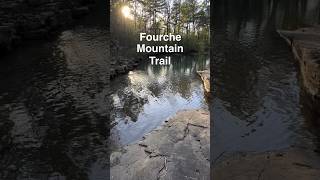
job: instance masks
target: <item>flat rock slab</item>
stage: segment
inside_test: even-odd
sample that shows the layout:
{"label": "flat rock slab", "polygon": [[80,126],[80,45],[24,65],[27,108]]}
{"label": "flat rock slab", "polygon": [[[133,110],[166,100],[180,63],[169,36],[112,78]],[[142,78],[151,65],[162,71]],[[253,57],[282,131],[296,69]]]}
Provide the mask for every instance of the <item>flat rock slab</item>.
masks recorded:
{"label": "flat rock slab", "polygon": [[287,31],[279,30],[278,32],[288,43],[290,45],[295,56],[298,60],[300,65],[301,75],[302,75],[303,83],[308,93],[316,98],[320,98],[320,26],[315,26],[311,27],[303,28],[293,31]]}
{"label": "flat rock slab", "polygon": [[295,149],[291,149],[289,150],[276,152],[254,153],[233,155],[217,164],[216,165],[213,172],[213,179],[216,180],[319,180],[320,176],[319,156],[318,156],[312,152],[305,152],[301,150]]}
{"label": "flat rock slab", "polygon": [[116,180],[179,180],[190,179],[205,180],[210,179],[210,165],[209,158],[210,154],[209,150],[210,144],[210,133],[209,112],[205,110],[187,110],[179,112],[173,117],[167,120],[165,124],[158,129],[152,131],[139,142],[125,147],[120,151],[111,153],[111,179]]}

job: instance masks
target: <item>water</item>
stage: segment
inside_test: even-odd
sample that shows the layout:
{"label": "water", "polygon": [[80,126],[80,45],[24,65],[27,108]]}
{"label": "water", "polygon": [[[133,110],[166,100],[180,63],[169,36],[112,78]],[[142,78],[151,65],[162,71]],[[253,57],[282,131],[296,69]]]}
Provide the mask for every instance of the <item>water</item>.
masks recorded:
{"label": "water", "polygon": [[109,113],[107,97],[109,94],[108,90],[109,85],[107,48],[109,49],[107,34],[104,26],[96,26],[86,25],[63,31],[49,41],[43,41],[30,42],[6,56],[1,58],[0,73],[0,153],[0,180],[7,180],[16,179],[20,180],[33,179],[75,179],[79,180],[94,179],[105,179],[108,175],[108,167],[109,157],[107,151],[107,136],[109,129]]}
{"label": "water", "polygon": [[118,78],[112,82],[113,113],[112,111],[114,123],[111,133],[114,140],[119,146],[129,144],[141,139],[145,134],[158,127],[166,120],[180,110],[187,109],[192,109],[207,108],[207,103],[204,95],[202,83],[196,72],[198,70],[203,70],[209,67],[209,60],[208,56],[202,55],[172,56],[172,64],[169,66],[153,66],[147,59],[135,70],[129,72],[129,74]]}
{"label": "water", "polygon": [[213,28],[213,58],[211,66],[213,73],[214,99],[211,107],[211,117],[214,122],[211,151],[214,159],[224,153],[230,153],[240,151],[263,151],[280,149],[297,146],[313,150],[320,140],[307,122],[310,120],[303,111],[306,107],[299,77],[299,69],[290,49],[283,39],[277,34],[276,29],[294,29],[309,24],[319,23],[319,14],[320,4],[319,0],[267,1],[242,0],[238,1],[227,0],[225,1],[217,1],[212,5],[214,13]]}

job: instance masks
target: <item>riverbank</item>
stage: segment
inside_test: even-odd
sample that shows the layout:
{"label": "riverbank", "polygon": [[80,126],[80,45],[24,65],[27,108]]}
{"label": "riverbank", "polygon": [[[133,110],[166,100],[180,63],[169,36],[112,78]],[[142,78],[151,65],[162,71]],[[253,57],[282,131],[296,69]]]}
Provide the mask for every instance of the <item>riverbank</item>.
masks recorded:
{"label": "riverbank", "polygon": [[159,128],[152,131],[148,134],[144,136],[142,140],[136,143],[127,146],[122,149],[111,154],[111,179],[133,180],[136,179],[142,180],[163,179],[209,179],[209,163],[210,131],[209,112],[201,109],[199,110],[186,110],[178,112],[175,116],[167,120],[164,125]]}
{"label": "riverbank", "polygon": [[38,1],[30,0],[26,1],[8,0],[0,1],[0,52],[7,52],[15,48],[19,44],[20,44],[25,40],[32,40],[49,38],[52,33],[62,28],[72,24],[76,20],[85,15],[87,15],[94,6],[96,0],[88,0],[84,1],[78,0],[67,1],[53,0],[46,0]]}
{"label": "riverbank", "polygon": [[[287,31],[279,30],[278,32],[282,38],[284,38],[291,47],[295,57],[299,63],[303,86],[306,91],[310,96],[313,102],[313,107],[320,107],[320,25],[311,27],[301,28],[294,31]],[[317,110],[319,114],[320,112],[319,108],[313,108]]]}
{"label": "riverbank", "polygon": [[139,59],[136,59],[132,58],[132,59],[125,57],[118,57],[116,58],[111,58],[110,66],[110,78],[113,79],[118,76],[122,74],[124,74],[132,70],[139,65]]}
{"label": "riverbank", "polygon": [[110,52],[111,53],[110,60],[110,79],[113,79],[122,74],[124,74],[132,70],[138,66],[141,59],[141,57],[135,57],[131,55],[126,54],[123,52],[126,52],[125,48],[120,45],[119,46],[119,42],[113,39],[111,39]]}
{"label": "riverbank", "polygon": [[213,171],[213,179],[222,180],[226,179],[247,180],[268,180],[272,179],[277,180],[318,180],[320,176],[320,160],[319,156],[312,151],[308,152],[304,150],[291,148],[286,150],[280,151],[267,152],[259,153],[242,153],[234,154],[225,158],[221,158],[221,160],[215,163],[215,167]]}
{"label": "riverbank", "polygon": [[[275,150],[264,152],[254,152],[248,151],[236,153],[232,153],[225,151],[218,155],[214,161],[213,178],[218,180],[223,179],[252,180],[251,179],[267,180],[271,179],[298,180],[302,179],[307,180],[314,180],[319,179],[320,173],[320,157],[317,149],[311,148],[309,146],[302,148],[297,148],[297,146],[290,146],[290,148],[279,150]],[[285,39],[292,49],[295,57],[299,63],[300,70],[303,87],[300,91],[300,102],[302,107],[303,105],[302,112],[305,117],[303,123],[311,125],[307,126],[314,128],[316,133],[318,131],[316,123],[312,122],[308,122],[308,120],[319,120],[319,115],[315,115],[313,111],[320,111],[315,105],[319,100],[320,77],[319,60],[320,35],[319,34],[320,30],[318,26],[315,27],[303,28],[293,31],[278,31],[279,34]],[[275,133],[276,124],[272,122],[272,131],[268,131]],[[299,142],[300,145],[308,141],[305,137],[303,142]],[[309,97],[311,97],[313,105],[310,105]],[[305,98],[305,93],[308,94],[308,98]],[[310,131],[310,129],[304,129],[304,131]],[[273,62],[276,59],[272,58]]]}

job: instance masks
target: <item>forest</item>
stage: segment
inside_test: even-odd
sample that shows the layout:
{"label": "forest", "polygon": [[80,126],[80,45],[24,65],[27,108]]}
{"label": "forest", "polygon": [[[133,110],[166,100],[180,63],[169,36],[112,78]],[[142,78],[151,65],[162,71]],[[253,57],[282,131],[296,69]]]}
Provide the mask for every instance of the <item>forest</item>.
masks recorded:
{"label": "forest", "polygon": [[139,40],[139,33],[144,32],[144,33],[157,35],[162,34],[178,34],[182,36],[182,39],[179,45],[183,45],[186,52],[190,51],[207,52],[209,47],[210,4],[210,0],[113,0],[111,3],[111,18],[110,22],[112,39],[122,46],[129,48],[134,47]]}

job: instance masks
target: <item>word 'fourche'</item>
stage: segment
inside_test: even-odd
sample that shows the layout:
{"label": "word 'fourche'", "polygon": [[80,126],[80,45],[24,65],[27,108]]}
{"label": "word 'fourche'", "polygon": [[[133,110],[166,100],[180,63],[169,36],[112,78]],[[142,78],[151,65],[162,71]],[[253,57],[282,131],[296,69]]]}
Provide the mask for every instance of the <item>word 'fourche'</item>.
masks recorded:
{"label": "word 'fourche'", "polygon": [[[152,46],[144,44],[137,44],[137,52],[146,53],[153,53],[151,54],[164,53],[166,54],[171,53],[178,53],[183,52],[183,46],[180,46],[176,44],[170,45],[164,44],[166,45],[160,45]],[[146,42],[155,41],[181,41],[181,35],[175,35],[170,33],[167,35],[149,35],[145,33],[140,33],[140,41],[148,41]],[[150,61],[152,66],[153,65],[170,65],[171,63],[171,58],[170,56],[166,56],[161,58],[159,58],[155,56],[149,56]]]}

